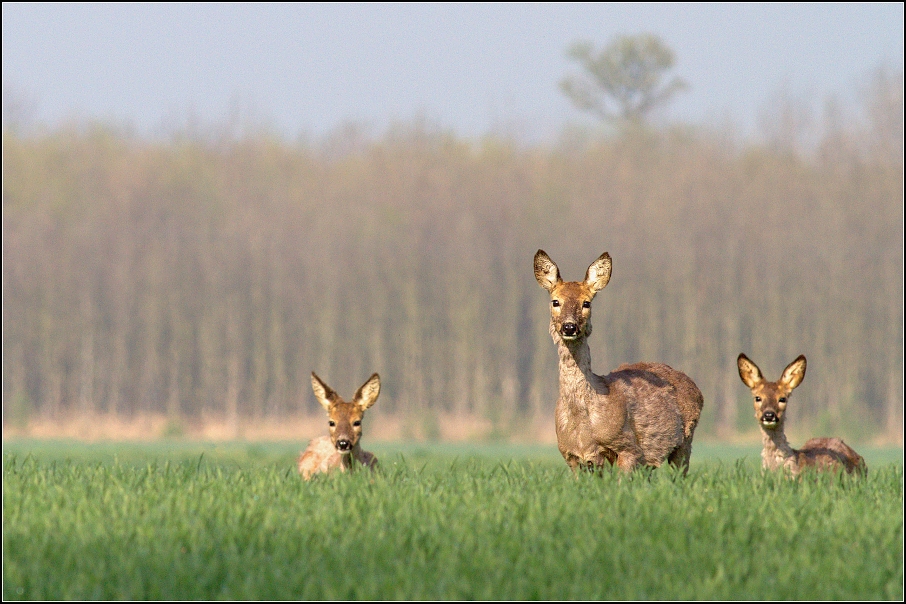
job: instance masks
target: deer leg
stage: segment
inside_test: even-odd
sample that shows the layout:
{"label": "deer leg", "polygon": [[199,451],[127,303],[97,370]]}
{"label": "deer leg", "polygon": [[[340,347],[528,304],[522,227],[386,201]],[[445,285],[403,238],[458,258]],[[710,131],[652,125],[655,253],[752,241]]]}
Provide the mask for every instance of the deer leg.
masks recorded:
{"label": "deer leg", "polygon": [[639,465],[640,456],[635,451],[623,451],[617,454],[616,464],[623,472],[628,473],[636,469]]}
{"label": "deer leg", "polygon": [[689,466],[689,461],[691,454],[691,441],[688,440],[675,449],[668,457],[668,462],[675,467],[682,470],[684,476],[687,474]]}

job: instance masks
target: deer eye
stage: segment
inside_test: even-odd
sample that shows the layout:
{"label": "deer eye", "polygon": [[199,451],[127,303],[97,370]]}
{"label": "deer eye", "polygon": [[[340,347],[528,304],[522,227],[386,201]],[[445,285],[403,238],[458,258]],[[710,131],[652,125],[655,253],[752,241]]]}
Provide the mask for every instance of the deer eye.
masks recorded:
{"label": "deer eye", "polygon": [[330,427],[334,427],[336,426],[336,422],[332,420],[328,420],[330,421],[328,422]]}
{"label": "deer eye", "polygon": [[788,400],[787,399],[786,397],[780,397],[779,400],[779,402],[784,403]]}
{"label": "deer eye", "polygon": [[590,302],[586,300],[587,301],[583,301],[582,307],[585,308],[590,308]]}
{"label": "deer eye", "polygon": [[353,426],[355,426],[357,427],[361,425],[361,421],[359,420],[357,420],[353,422]]}
{"label": "deer eye", "polygon": [[754,398],[755,402],[761,402],[762,398],[759,396],[757,396]]}
{"label": "deer eye", "polygon": [[560,305],[560,301],[558,300],[553,300],[552,302],[552,306],[557,307],[561,306]]}

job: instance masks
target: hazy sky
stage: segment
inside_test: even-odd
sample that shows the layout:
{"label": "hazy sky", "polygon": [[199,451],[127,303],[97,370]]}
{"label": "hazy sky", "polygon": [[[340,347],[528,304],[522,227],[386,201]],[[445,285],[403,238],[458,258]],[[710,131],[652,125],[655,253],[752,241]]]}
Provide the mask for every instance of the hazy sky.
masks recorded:
{"label": "hazy sky", "polygon": [[128,124],[146,134],[194,115],[204,123],[222,121],[238,106],[249,119],[269,124],[287,136],[322,135],[346,121],[364,121],[378,133],[392,121],[409,121],[420,114],[467,137],[502,130],[527,138],[551,137],[566,123],[591,123],[559,92],[558,81],[575,67],[564,54],[570,43],[583,38],[600,47],[617,34],[657,33],[677,54],[676,72],[691,88],[675,100],[663,118],[700,124],[732,121],[748,133],[761,112],[782,89],[819,107],[832,94],[845,104],[853,102],[872,69],[883,63],[903,69],[904,4],[605,4],[601,3],[555,4],[41,4],[6,2],[2,3],[4,117],[9,99],[26,107],[35,121],[51,124],[70,118],[93,118]]}

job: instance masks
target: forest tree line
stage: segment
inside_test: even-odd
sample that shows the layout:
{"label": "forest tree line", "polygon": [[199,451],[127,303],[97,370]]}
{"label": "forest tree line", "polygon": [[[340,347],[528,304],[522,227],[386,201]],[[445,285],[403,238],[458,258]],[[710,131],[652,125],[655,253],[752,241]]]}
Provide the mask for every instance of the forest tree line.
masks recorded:
{"label": "forest tree line", "polygon": [[739,379],[734,360],[743,351],[773,379],[800,353],[808,357],[807,376],[790,403],[791,426],[858,439],[881,435],[903,441],[903,198],[902,79],[899,75],[898,120],[867,102],[864,121],[828,127],[807,151],[782,143],[739,142],[727,132],[688,127],[642,129],[528,145],[497,135],[471,141],[415,120],[374,137],[338,133],[331,144],[292,142],[263,132],[229,136],[174,135],[164,140],[142,137],[100,124],[79,124],[29,132],[3,128],[2,402],[4,422],[83,413],[231,418],[237,422],[321,412],[309,388],[312,370],[347,397],[374,371],[382,376],[382,395],[371,416],[390,414],[428,423],[437,413],[490,419],[506,435],[533,418],[552,416],[557,393],[557,358],[548,331],[548,297],[532,276],[532,255],[541,247],[557,262],[565,279],[581,279],[588,264],[606,250],[613,256],[613,277],[593,303],[592,365],[599,374],[638,360],[661,360],[691,375],[705,395],[700,433],[723,437],[754,429],[750,395]]}

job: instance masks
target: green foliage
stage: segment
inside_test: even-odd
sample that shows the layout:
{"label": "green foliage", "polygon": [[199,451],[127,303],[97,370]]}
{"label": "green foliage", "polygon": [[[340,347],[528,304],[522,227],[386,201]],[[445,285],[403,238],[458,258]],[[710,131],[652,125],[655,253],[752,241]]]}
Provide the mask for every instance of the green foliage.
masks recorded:
{"label": "green foliage", "polygon": [[666,469],[624,477],[614,473],[571,475],[553,450],[540,457],[512,456],[513,450],[451,457],[433,450],[385,456],[383,472],[338,475],[301,482],[289,456],[277,460],[265,451],[250,456],[240,447],[220,457],[133,457],[126,446],[123,450],[132,461],[65,458],[65,449],[36,456],[5,452],[3,476],[3,599],[425,599],[429,600],[566,599],[827,599],[903,599],[903,461],[872,467],[866,479],[814,474],[796,482],[745,463],[696,465],[685,480]]}
{"label": "green foliage", "polygon": [[600,51],[596,51],[590,42],[578,42],[572,45],[568,52],[569,57],[580,65],[583,71],[581,75],[572,75],[563,79],[560,84],[561,89],[577,108],[591,113],[605,121],[615,121],[632,124],[641,124],[651,111],[666,103],[677,93],[687,88],[686,83],[677,76],[666,82],[667,73],[674,67],[675,57],[671,49],[664,44],[658,36],[651,34],[643,34],[634,36],[619,36]]}

